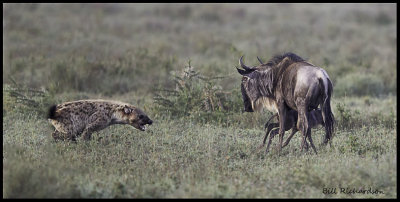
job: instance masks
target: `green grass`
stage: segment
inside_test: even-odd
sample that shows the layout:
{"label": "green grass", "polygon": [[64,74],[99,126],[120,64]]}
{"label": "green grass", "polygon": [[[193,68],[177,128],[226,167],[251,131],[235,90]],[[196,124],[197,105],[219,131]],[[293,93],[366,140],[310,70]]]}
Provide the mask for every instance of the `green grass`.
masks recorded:
{"label": "green grass", "polygon": [[[3,187],[4,197],[79,197],[112,198],[117,197],[128,198],[132,197],[147,198],[189,197],[256,198],[276,197],[281,198],[291,197],[298,198],[308,197],[317,198],[392,198],[396,197],[396,127],[388,127],[378,123],[351,129],[337,129],[331,148],[320,146],[324,134],[323,130],[314,130],[313,135],[319,154],[300,152],[300,134],[296,135],[289,146],[283,149],[281,156],[276,152],[277,138],[273,141],[271,152],[265,155],[264,150],[255,150],[261,142],[264,132],[259,129],[244,129],[236,126],[226,127],[210,124],[198,124],[186,119],[158,119],[145,133],[128,126],[113,126],[94,134],[94,139],[89,142],[79,141],[78,143],[62,142],[55,143],[50,136],[52,130],[48,121],[16,113],[3,118],[3,170],[4,174]],[[352,194],[323,195],[323,188],[343,187],[369,189],[377,189],[385,193],[380,195]]]}
{"label": "green grass", "polygon": [[[3,4],[3,198],[397,198],[397,144],[396,8],[394,4],[128,4]],[[257,65],[256,55],[266,61],[274,55],[287,51],[293,52],[326,70],[333,82],[334,90],[331,105],[337,122],[332,147],[320,146],[325,132],[322,128],[313,129],[313,137],[318,153],[300,151],[300,132],[278,155],[277,148],[278,137],[274,139],[268,154],[263,149],[257,150],[265,133],[263,127],[272,112],[242,113],[243,103],[240,92],[240,77],[235,68],[241,55],[245,55],[245,62],[247,66]],[[99,98],[118,100],[130,103],[144,110],[154,122],[145,133],[128,126],[115,125],[93,134],[93,141],[54,142],[51,135],[54,129],[45,118],[47,107],[53,104],[74,100]],[[339,188],[380,190],[383,194],[341,194]],[[189,63],[202,79],[188,81],[182,76]],[[323,194],[324,188],[337,188],[337,194]],[[171,94],[164,94],[159,90],[175,91]]]}

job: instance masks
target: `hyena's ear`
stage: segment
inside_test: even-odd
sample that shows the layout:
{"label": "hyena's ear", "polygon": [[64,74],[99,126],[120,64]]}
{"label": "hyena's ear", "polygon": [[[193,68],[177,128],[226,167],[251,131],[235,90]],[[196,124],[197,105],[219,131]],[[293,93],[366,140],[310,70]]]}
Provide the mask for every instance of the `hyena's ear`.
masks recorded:
{"label": "hyena's ear", "polygon": [[127,106],[125,106],[124,109],[124,113],[126,114],[130,114],[132,111],[132,109]]}

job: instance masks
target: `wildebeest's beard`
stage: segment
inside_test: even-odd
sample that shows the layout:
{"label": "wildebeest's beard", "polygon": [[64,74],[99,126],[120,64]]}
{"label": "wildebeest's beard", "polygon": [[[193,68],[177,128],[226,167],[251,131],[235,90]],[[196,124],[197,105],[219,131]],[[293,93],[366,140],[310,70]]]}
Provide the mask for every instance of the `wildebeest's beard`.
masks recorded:
{"label": "wildebeest's beard", "polygon": [[241,87],[245,110],[247,112],[254,112],[254,103],[255,103],[257,99],[261,97],[260,92],[256,85],[257,81],[258,80],[254,79],[250,78],[254,76],[254,74],[250,74],[248,78],[247,75],[243,80]]}
{"label": "wildebeest's beard", "polygon": [[246,87],[245,89],[243,82],[241,85],[242,99],[243,97],[244,107],[244,111],[248,112],[252,112],[254,111],[252,107],[252,103],[246,91]]}
{"label": "wildebeest's beard", "polygon": [[256,105],[258,99],[269,98],[274,98],[273,90],[274,86],[273,73],[271,69],[269,69],[261,72],[257,71],[250,73],[243,77],[241,87],[242,95],[244,103],[245,111],[248,112],[254,112]]}
{"label": "wildebeest's beard", "polygon": [[[250,67],[244,65],[242,60],[243,56],[242,56],[239,61],[240,66],[244,69],[237,68],[238,73],[242,75],[242,81],[241,86],[242,96],[244,103],[244,107],[246,112],[252,112],[261,108],[258,107],[260,103],[264,102],[263,99],[267,98],[268,101],[275,96],[273,94],[275,84],[274,83],[274,78],[273,74],[274,72],[271,67],[266,64],[263,64],[261,60],[258,58],[261,64],[260,66]],[[256,100],[261,99],[258,101]]]}

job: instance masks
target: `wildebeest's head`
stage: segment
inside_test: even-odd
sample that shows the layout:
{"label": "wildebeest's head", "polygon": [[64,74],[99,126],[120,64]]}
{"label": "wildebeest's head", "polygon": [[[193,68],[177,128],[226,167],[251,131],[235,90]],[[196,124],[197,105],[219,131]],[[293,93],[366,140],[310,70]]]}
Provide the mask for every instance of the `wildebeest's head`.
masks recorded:
{"label": "wildebeest's head", "polygon": [[272,88],[273,76],[271,68],[267,65],[262,63],[262,61],[257,57],[261,64],[261,65],[253,67],[249,67],[244,64],[242,60],[243,56],[242,56],[239,61],[240,66],[244,69],[237,68],[237,71],[242,75],[241,90],[242,96],[244,103],[244,111],[248,112],[252,112],[256,110],[258,101],[273,96],[272,92]]}

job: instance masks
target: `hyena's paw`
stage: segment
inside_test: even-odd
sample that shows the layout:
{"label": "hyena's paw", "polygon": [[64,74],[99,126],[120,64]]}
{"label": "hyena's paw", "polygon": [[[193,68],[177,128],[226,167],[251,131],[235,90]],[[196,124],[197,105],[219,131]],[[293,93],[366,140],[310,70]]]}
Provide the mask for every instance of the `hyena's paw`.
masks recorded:
{"label": "hyena's paw", "polygon": [[54,131],[52,134],[52,136],[55,142],[62,141],[66,140],[65,139],[65,138],[64,134],[61,133],[57,131]]}
{"label": "hyena's paw", "polygon": [[82,139],[86,141],[87,141],[91,140],[91,133],[85,130],[82,134]]}

